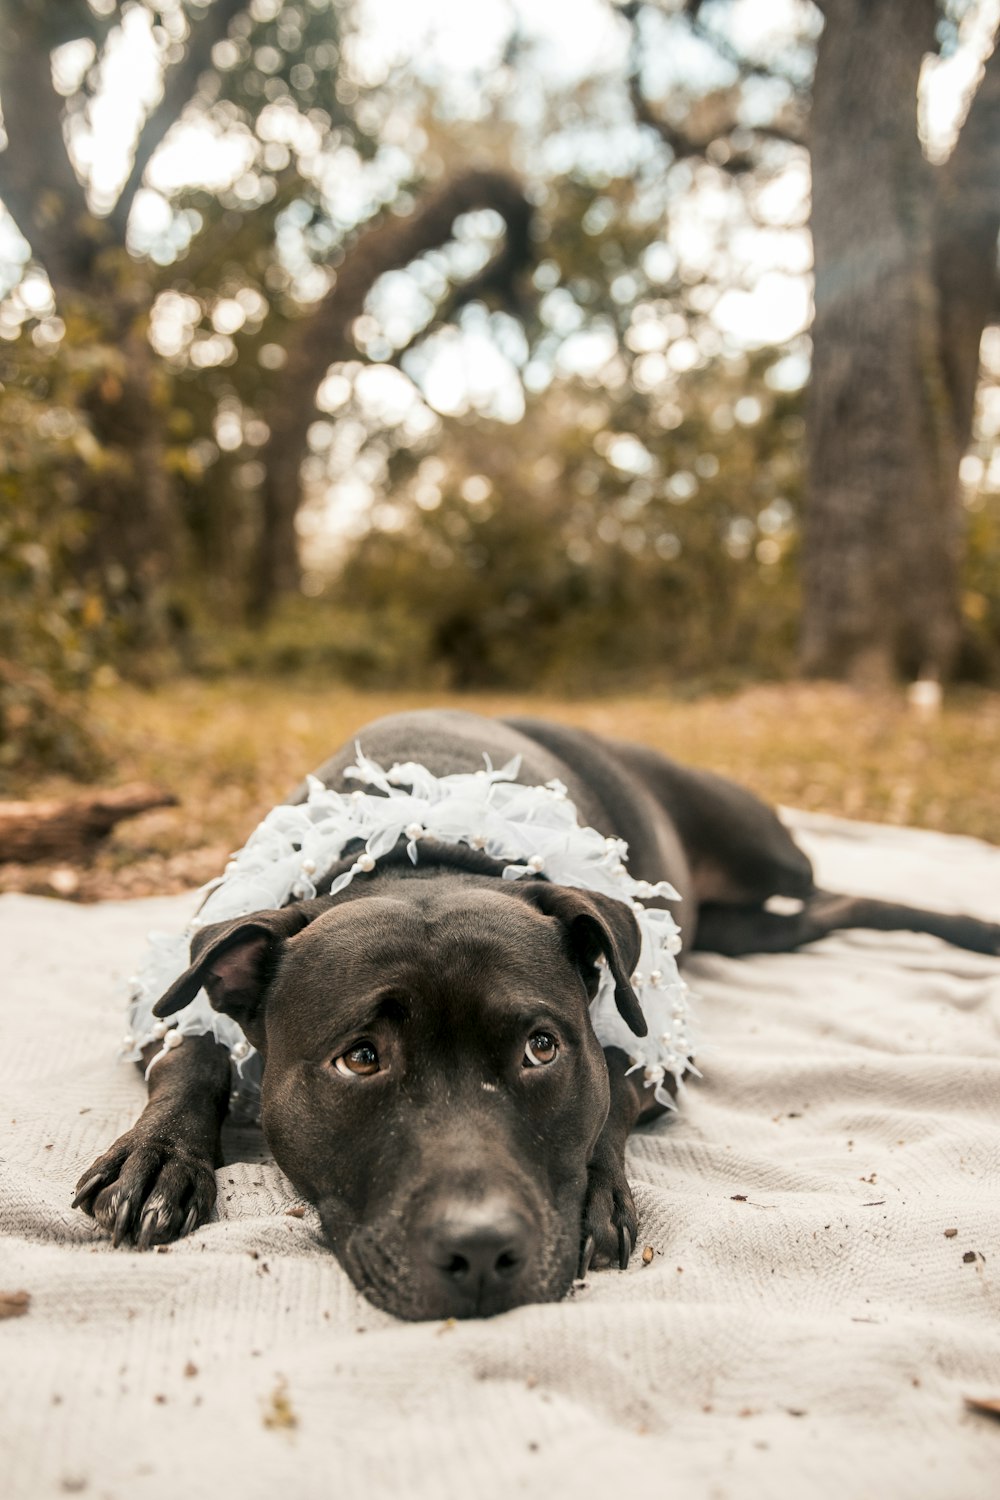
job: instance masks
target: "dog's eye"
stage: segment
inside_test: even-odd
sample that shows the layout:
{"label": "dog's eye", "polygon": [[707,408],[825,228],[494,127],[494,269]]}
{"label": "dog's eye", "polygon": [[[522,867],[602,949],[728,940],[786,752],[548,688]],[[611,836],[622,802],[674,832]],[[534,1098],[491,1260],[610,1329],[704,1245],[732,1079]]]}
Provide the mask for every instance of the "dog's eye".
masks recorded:
{"label": "dog's eye", "polygon": [[529,1039],[525,1047],[523,1065],[527,1067],[540,1067],[550,1064],[555,1060],[559,1049],[557,1040],[552,1034],[542,1031],[533,1034]]}
{"label": "dog's eye", "polygon": [[335,1067],[343,1076],[371,1076],[380,1070],[378,1053],[373,1045],[365,1040],[357,1043],[347,1051],[335,1059]]}

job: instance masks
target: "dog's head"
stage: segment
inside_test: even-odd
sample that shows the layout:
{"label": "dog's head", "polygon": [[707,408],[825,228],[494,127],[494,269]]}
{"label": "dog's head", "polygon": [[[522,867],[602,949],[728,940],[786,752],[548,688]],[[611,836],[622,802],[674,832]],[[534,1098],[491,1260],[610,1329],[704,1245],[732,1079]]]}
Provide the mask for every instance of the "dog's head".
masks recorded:
{"label": "dog's head", "polygon": [[203,985],[214,1007],[234,1018],[263,1056],[262,1123],[275,1158],[297,1189],[317,1206],[327,1240],[357,1286],[377,1305],[401,1317],[415,1319],[488,1314],[564,1295],[577,1269],[588,1164],[609,1110],[607,1066],[588,1017],[603,958],[612,972],[618,1008],[637,1034],[646,1026],[628,978],[638,957],[640,935],[624,902],[539,881],[440,879],[355,882],[348,899],[319,899],[203,928],[192,941],[192,965],[156,1006],[161,1016],[182,1008]]}

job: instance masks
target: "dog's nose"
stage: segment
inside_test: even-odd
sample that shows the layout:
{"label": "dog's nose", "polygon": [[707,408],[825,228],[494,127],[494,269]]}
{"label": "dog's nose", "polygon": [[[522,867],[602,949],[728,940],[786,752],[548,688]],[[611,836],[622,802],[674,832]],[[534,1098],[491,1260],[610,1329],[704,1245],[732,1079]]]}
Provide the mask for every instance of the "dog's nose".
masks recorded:
{"label": "dog's nose", "polygon": [[439,1278],[459,1302],[486,1304],[512,1290],[532,1260],[537,1238],[533,1223],[506,1198],[490,1197],[472,1202],[453,1200],[436,1205],[426,1216],[423,1242],[427,1260]]}

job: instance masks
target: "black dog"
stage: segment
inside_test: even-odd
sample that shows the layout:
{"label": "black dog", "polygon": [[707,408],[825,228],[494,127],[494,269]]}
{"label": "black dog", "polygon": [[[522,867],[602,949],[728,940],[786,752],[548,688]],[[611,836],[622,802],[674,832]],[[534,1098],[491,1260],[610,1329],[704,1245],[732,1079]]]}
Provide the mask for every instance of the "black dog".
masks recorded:
{"label": "black dog", "polygon": [[[492,1314],[527,1302],[558,1299],[591,1264],[628,1263],[638,1227],[623,1160],[628,1132],[663,1111],[623,1052],[599,1045],[588,1016],[602,955],[614,976],[617,1007],[637,1033],[645,1025],[629,980],[639,954],[635,918],[623,901],[538,879],[501,880],[501,865],[467,846],[427,843],[415,867],[400,849],[346,889],[200,930],[191,944],[191,967],[158,1003],[158,1015],[179,1010],[204,985],[215,1008],[234,1017],[263,1058],[262,1126],[275,1159],[301,1194],[317,1206],[327,1240],[359,1289],[388,1312],[411,1319]],[[1000,954],[1000,925],[817,890],[810,863],[772,812],[748,792],[721,777],[684,768],[652,751],[536,720],[493,721],[444,710],[389,717],[362,731],[364,751],[384,764],[416,761],[440,777],[520,754],[522,784],[565,783],[582,823],[628,841],[632,876],[674,884],[685,947],[732,955],[787,951],[846,927],[912,929],[982,953]],[[148,1103],[137,1124],[83,1175],[74,1201],[122,1241],[144,1248],[184,1235],[209,1218],[230,1087],[229,1055],[210,1037],[189,1037],[151,1070]],[[343,790],[354,742],[317,772],[325,785]],[[765,909],[775,895],[799,899],[792,916]]]}

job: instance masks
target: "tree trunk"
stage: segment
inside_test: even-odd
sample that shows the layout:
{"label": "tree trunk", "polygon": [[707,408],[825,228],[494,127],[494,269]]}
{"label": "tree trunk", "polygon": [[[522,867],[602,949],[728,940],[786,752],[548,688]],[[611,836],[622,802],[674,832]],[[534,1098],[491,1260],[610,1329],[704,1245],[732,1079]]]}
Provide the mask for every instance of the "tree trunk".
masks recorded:
{"label": "tree trunk", "polygon": [[163,96],[142,124],[128,181],[111,214],[102,220],[94,216],[66,149],[63,132],[64,105],[52,82],[51,50],[60,43],[85,37],[98,46],[119,15],[97,16],[85,0],[0,0],[0,92],[8,144],[0,153],[0,196],[50,278],[60,315],[91,330],[94,376],[80,397],[100,449],[91,466],[74,476],[86,533],[79,566],[99,577],[99,587],[127,644],[148,645],[172,634],[166,589],[174,579],[183,534],[177,496],[166,462],[166,402],[145,325],[150,286],[125,249],[127,221],[149,161],[211,61],[210,53],[246,0],[214,0],[201,17],[192,16],[189,41],[163,72]]}
{"label": "tree trunk", "polygon": [[934,207],[935,272],[940,302],[942,355],[947,377],[956,445],[961,455],[967,449],[971,436],[980,362],[980,348],[984,327],[1000,315],[997,259],[1000,230],[1000,50],[994,50],[986,63],[982,79],[951,157],[935,174],[937,190]]}
{"label": "tree trunk", "polygon": [[917,129],[917,84],[923,57],[933,46],[936,9],[932,0],[826,0],[814,82],[811,127],[815,280],[814,355],[807,424],[809,499],[804,531],[803,666],[810,673],[865,680],[924,669],[944,675],[952,663],[959,637],[959,527],[955,498],[959,450],[941,347],[939,296],[934,274],[933,171],[922,155]]}
{"label": "tree trunk", "polygon": [[81,480],[79,502],[89,527],[80,559],[84,567],[98,573],[106,596],[130,645],[153,644],[167,635],[165,590],[176,575],[181,536],[177,497],[166,463],[165,410],[157,391],[156,357],[145,334],[144,320],[121,313],[125,327],[112,358],[82,398],[94,435],[101,447],[100,459]]}

